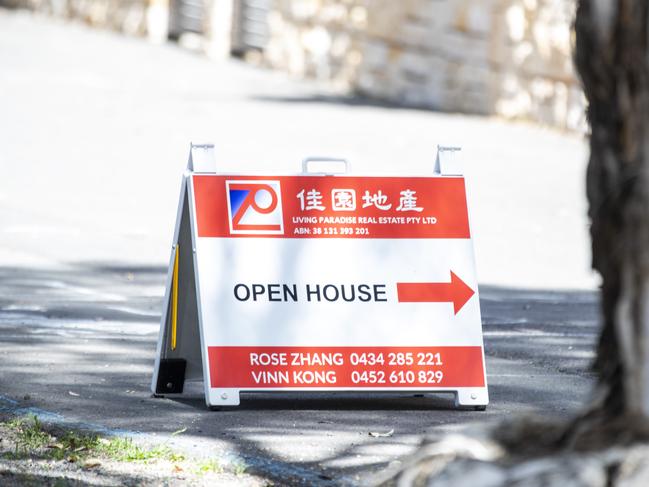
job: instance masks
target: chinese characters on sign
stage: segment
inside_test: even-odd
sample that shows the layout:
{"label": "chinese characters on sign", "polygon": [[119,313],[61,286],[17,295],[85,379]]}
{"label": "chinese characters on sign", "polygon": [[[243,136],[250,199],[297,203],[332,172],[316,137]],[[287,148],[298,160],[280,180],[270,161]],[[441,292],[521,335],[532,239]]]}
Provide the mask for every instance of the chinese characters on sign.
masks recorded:
{"label": "chinese characters on sign", "polygon": [[332,189],[332,210],[337,211],[354,211],[356,208],[356,201],[355,190],[351,189]]}
{"label": "chinese characters on sign", "polygon": [[[331,209],[334,211],[356,211],[356,191],[353,189],[333,189],[331,192]],[[301,211],[309,211],[313,210],[322,211],[327,210],[323,203],[324,196],[320,191],[313,189],[307,191],[303,189],[295,196],[299,199]],[[362,208],[374,207],[383,211],[389,211],[392,207],[392,203],[389,202],[387,195],[380,190],[374,193],[366,189],[361,198],[363,203]],[[424,211],[422,207],[417,206],[417,199],[416,192],[410,189],[406,189],[400,192],[399,204],[394,211],[407,212],[409,211],[420,212]]]}
{"label": "chinese characters on sign", "polygon": [[318,190],[312,189],[305,194],[305,190],[304,189],[297,194],[300,201],[300,206],[302,211],[316,210],[324,212],[325,208],[322,204],[323,195]]}
{"label": "chinese characters on sign", "polygon": [[198,196],[208,200],[222,193],[225,203],[220,207],[210,207],[212,212],[199,220],[200,231],[207,235],[245,238],[251,236],[272,235],[293,238],[468,238],[468,217],[464,200],[464,180],[460,178],[394,178],[366,177],[362,178],[340,177],[315,178],[311,176],[249,178],[224,177],[196,187]]}
{"label": "chinese characters on sign", "polygon": [[397,211],[413,211],[420,212],[424,209],[416,206],[417,198],[415,195],[416,192],[409,189],[400,192],[400,203],[396,210]]}
{"label": "chinese characters on sign", "polygon": [[367,189],[362,197],[363,201],[363,208],[374,206],[379,209],[385,211],[389,210],[393,204],[387,204],[387,195],[384,195],[380,189],[377,193],[371,194]]}

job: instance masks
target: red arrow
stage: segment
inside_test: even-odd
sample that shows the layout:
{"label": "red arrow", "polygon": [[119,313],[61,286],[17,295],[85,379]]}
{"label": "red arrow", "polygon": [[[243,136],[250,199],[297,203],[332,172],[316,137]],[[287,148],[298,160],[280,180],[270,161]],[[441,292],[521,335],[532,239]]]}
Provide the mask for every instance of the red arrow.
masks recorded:
{"label": "red arrow", "polygon": [[454,313],[457,314],[471,297],[476,293],[455,274],[451,271],[450,273],[451,279],[450,283],[397,283],[398,302],[452,302],[454,307]]}

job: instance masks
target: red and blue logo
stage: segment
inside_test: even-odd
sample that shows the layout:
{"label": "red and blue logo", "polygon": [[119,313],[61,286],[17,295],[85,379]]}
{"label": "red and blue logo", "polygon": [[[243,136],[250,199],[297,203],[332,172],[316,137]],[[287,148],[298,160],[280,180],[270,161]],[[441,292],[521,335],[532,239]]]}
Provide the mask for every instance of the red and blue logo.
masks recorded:
{"label": "red and blue logo", "polygon": [[265,235],[274,234],[283,234],[283,219],[280,181],[276,180],[226,180],[226,191],[230,233],[235,234]]}

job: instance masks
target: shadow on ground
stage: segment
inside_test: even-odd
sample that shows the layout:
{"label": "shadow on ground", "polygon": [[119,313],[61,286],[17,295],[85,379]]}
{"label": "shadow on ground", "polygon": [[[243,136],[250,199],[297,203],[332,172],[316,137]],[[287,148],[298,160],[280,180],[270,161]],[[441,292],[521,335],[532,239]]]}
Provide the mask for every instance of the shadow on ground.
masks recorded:
{"label": "shadow on ground", "polygon": [[272,104],[317,104],[340,105],[350,107],[364,107],[397,110],[406,110],[418,112],[434,112],[450,114],[466,117],[468,115],[450,111],[444,111],[440,107],[428,106],[404,102],[393,102],[373,97],[361,92],[356,92],[349,94],[334,94],[312,93],[301,95],[252,95],[247,98],[253,101]]}
{"label": "shadow on ground", "polygon": [[[104,263],[72,265],[59,271],[0,267],[0,395],[18,401],[17,407],[37,407],[84,423],[111,428],[164,435],[185,428],[186,443],[205,454],[239,454],[254,472],[299,484],[354,483],[415,448],[424,437],[460,430],[478,421],[498,421],[522,412],[565,417],[574,413],[586,398],[593,378],[588,370],[597,333],[597,295],[592,292],[524,290],[485,285],[480,287],[491,404],[485,412],[455,411],[452,397],[439,395],[428,396],[348,394],[246,394],[240,408],[215,412],[207,410],[202,398],[177,399],[151,398],[149,390],[167,269],[162,267],[135,267]],[[385,433],[393,429],[391,436],[372,436],[368,433]]]}

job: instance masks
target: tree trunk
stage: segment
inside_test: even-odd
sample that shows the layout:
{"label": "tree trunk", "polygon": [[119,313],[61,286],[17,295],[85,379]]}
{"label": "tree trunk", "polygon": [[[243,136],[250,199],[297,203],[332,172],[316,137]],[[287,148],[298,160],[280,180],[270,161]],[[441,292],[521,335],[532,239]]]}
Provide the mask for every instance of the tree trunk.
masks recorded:
{"label": "tree trunk", "polygon": [[580,0],[575,23],[576,39],[575,60],[589,105],[588,116],[591,128],[590,145],[591,151],[587,176],[587,191],[591,229],[593,266],[602,276],[601,302],[603,321],[595,365],[598,381],[594,406],[589,415],[605,422],[622,418],[647,425],[649,421],[649,92],[648,25],[649,2],[645,0]]}

